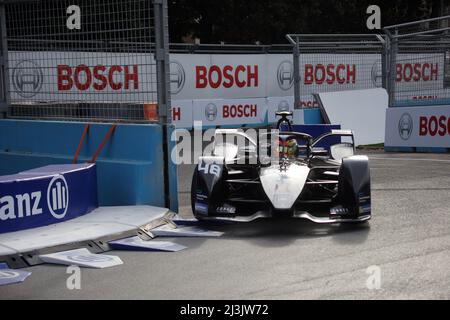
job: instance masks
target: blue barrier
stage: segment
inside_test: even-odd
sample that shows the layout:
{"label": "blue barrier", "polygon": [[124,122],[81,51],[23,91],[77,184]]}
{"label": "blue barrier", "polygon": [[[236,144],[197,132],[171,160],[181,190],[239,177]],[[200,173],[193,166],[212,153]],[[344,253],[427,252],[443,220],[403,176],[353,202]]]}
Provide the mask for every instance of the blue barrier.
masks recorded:
{"label": "blue barrier", "polygon": [[304,123],[307,124],[323,124],[324,122],[323,118],[322,117],[321,112],[319,108],[312,108],[308,109],[304,109]]}
{"label": "blue barrier", "polygon": [[393,105],[390,107],[413,107],[434,106],[446,106],[450,105],[450,99],[446,98],[442,98],[440,99],[432,99],[426,100],[428,99],[422,100],[410,100],[398,101]]}
{"label": "blue barrier", "polygon": [[[169,174],[170,186],[169,184],[170,209],[173,211],[178,212],[178,189],[177,182],[178,180],[177,167],[170,159],[171,155],[169,153]],[[168,136],[169,149],[173,151],[176,146],[177,141],[172,141],[171,137],[175,130],[176,130],[174,126],[170,126],[168,130],[168,133],[167,138]]]}
{"label": "blue barrier", "polygon": [[415,148],[417,153],[448,153],[450,150],[449,148],[441,147],[417,147]]}
{"label": "blue barrier", "polygon": [[399,147],[385,146],[384,149],[387,152],[393,152],[414,153],[446,153],[450,152],[450,149],[446,148],[434,147]]}
{"label": "blue barrier", "polygon": [[55,223],[69,220],[88,213],[98,207],[97,194],[97,180],[95,164],[70,164],[68,165],[53,165],[22,172],[14,175],[0,176],[0,233],[8,232],[44,226]]}
{"label": "blue barrier", "polygon": [[[146,205],[165,206],[163,164],[162,127],[156,124],[120,124],[106,144],[97,159],[98,193],[99,205]],[[6,175],[49,164],[64,164],[71,163],[86,123],[77,122],[43,121],[1,119],[0,124],[0,175]],[[109,130],[111,124],[92,123],[77,160],[81,163],[90,160]],[[169,161],[172,190],[176,186],[176,165]],[[171,209],[177,212],[176,199]]]}

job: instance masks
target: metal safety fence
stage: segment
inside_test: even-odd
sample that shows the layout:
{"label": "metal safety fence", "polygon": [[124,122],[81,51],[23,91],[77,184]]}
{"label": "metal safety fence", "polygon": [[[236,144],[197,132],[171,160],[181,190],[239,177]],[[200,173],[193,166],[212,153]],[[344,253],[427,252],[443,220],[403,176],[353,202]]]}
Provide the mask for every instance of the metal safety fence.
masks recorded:
{"label": "metal safety fence", "polygon": [[169,64],[168,41],[167,4],[165,0],[24,0],[20,1],[4,1],[0,3],[0,14],[2,38],[2,49],[1,70],[8,76],[0,77],[5,82],[2,86],[9,117],[75,120],[126,121],[154,121],[157,117],[154,113],[159,111],[159,118],[163,123],[170,122],[170,114],[166,111],[170,103],[168,68]]}
{"label": "metal safety fence", "polygon": [[294,80],[294,92],[295,108],[301,108],[303,99],[310,99],[311,95],[319,93],[347,90],[366,89],[380,87],[385,87],[386,80],[383,76],[383,69],[385,65],[384,53],[386,49],[384,37],[377,35],[351,34],[319,34],[315,35],[301,34],[288,34],[286,37],[293,47]]}
{"label": "metal safety fence", "polygon": [[437,18],[390,26],[384,28],[388,49],[387,53],[388,65],[385,71],[389,80],[387,88],[389,93],[391,106],[438,104],[448,104],[450,100],[450,15]]}

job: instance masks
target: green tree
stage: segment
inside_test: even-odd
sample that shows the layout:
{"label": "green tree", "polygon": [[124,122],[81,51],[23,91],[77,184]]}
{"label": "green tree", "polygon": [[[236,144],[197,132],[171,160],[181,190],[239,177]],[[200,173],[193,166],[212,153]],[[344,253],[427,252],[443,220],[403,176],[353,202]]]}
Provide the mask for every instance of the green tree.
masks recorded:
{"label": "green tree", "polygon": [[286,43],[285,34],[290,33],[368,33],[366,26],[367,15],[366,10],[369,5],[376,4],[380,6],[383,26],[433,17],[439,14],[441,0],[301,0],[185,0],[169,0],[169,15],[171,42],[181,42],[184,35],[190,34],[201,39],[201,43],[216,43],[220,42],[242,44],[254,43],[258,41],[265,44],[280,43]]}

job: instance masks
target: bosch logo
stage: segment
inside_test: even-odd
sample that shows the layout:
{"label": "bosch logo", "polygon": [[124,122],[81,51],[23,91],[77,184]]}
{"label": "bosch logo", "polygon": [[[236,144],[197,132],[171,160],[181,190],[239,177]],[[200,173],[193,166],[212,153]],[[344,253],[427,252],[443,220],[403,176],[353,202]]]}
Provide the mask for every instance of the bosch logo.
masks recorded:
{"label": "bosch logo", "polygon": [[285,100],[281,100],[278,105],[277,110],[279,112],[288,111],[290,110],[289,105],[289,103]]}
{"label": "bosch logo", "polygon": [[281,89],[285,91],[289,90],[292,86],[294,81],[294,70],[293,65],[291,61],[282,61],[278,67],[277,72],[277,78],[278,84],[280,88]]}
{"label": "bosch logo", "polygon": [[381,63],[377,61],[375,61],[372,67],[371,72],[371,78],[372,82],[375,87],[381,87],[382,72]]}
{"label": "bosch logo", "polygon": [[439,73],[439,67],[438,63],[417,63],[413,64],[409,63],[401,64],[400,63],[396,65],[396,82],[415,82],[422,81],[426,82],[431,81],[437,81]]}
{"label": "bosch logo", "polygon": [[211,103],[209,103],[205,108],[205,115],[207,120],[209,121],[213,121],[216,119],[217,115],[217,108],[215,104]]}
{"label": "bosch logo", "polygon": [[222,114],[223,118],[244,118],[257,117],[257,105],[255,104],[239,104],[235,105],[223,105]]}
{"label": "bosch logo", "polygon": [[355,84],[357,76],[357,68],[356,64],[351,65],[347,64],[340,64],[336,65],[332,64],[318,64],[314,65],[310,64],[305,64],[304,69],[304,85],[321,85],[326,84],[331,85],[340,84],[338,85],[349,84]]}
{"label": "bosch logo", "polygon": [[172,121],[180,121],[181,119],[181,108],[179,107],[172,107]]}
{"label": "bosch logo", "polygon": [[438,136],[443,137],[450,134],[450,117],[446,115],[434,115],[430,116],[419,116],[419,136],[429,136],[433,137]]}
{"label": "bosch logo", "polygon": [[29,60],[21,60],[14,68],[12,74],[12,80],[14,88],[19,95],[25,98],[30,98],[36,95],[41,90],[43,83],[43,73],[41,68],[36,62]]}
{"label": "bosch logo", "polygon": [[258,65],[239,65],[235,66],[227,65],[222,67],[217,65],[213,65],[209,67],[205,66],[195,66],[196,78],[196,89],[203,89],[208,88],[217,89],[221,87],[227,89],[231,88],[258,87],[259,85]]}
{"label": "bosch logo", "polygon": [[400,118],[398,126],[399,133],[400,137],[404,140],[408,140],[410,138],[413,128],[413,122],[412,118],[409,113],[404,113]]}
{"label": "bosch logo", "polygon": [[177,94],[183,89],[185,82],[185,71],[182,65],[177,61],[172,61],[170,64],[170,75],[171,93],[173,94]]}
{"label": "bosch logo", "polygon": [[51,180],[48,186],[47,193],[47,202],[49,210],[53,217],[57,219],[61,219],[65,217],[67,210],[69,206],[69,190],[68,185],[63,175],[57,175]]}
{"label": "bosch logo", "polygon": [[67,259],[74,262],[85,263],[93,262],[95,263],[112,261],[113,260],[112,258],[108,256],[98,255],[86,254],[88,255],[79,254],[75,254],[77,255],[71,255],[67,256]]}
{"label": "bosch logo", "polygon": [[112,90],[139,90],[139,70],[138,65],[127,65],[123,66],[119,65],[112,65],[108,66],[102,65],[90,66],[83,64],[74,67],[67,65],[57,65],[57,85],[58,91],[69,91],[75,89],[82,91],[90,90],[99,91],[107,90],[108,86]]}

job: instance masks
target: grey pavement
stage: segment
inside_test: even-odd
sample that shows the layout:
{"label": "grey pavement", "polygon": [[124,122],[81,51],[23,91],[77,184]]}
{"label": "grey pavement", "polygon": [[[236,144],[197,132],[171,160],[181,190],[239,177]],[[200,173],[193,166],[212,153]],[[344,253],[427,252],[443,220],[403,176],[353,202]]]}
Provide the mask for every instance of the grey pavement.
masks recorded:
{"label": "grey pavement", "polygon": [[[366,226],[319,226],[303,220],[261,220],[250,223],[214,226],[210,228],[226,232],[223,237],[206,239],[173,239],[190,248],[176,253],[111,251],[124,261],[123,265],[104,270],[82,269],[81,290],[67,290],[66,285],[66,267],[45,265],[28,268],[33,274],[22,284],[0,287],[0,299],[204,299],[420,299],[450,299],[450,154],[390,154],[382,152],[370,152],[372,184],[373,218]],[[179,167],[180,213],[185,217],[190,216],[189,192],[193,166],[184,165]],[[369,276],[366,269],[371,266],[378,266],[381,273],[381,289],[368,290],[366,283]]]}

